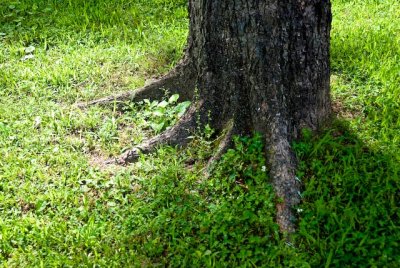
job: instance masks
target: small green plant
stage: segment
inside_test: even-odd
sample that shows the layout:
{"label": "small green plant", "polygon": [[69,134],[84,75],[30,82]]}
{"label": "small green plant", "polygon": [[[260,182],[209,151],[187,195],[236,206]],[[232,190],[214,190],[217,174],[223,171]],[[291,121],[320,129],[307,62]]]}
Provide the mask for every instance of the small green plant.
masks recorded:
{"label": "small green plant", "polygon": [[189,106],[191,102],[190,101],[186,101],[179,103],[177,103],[179,96],[178,94],[174,94],[167,99],[160,101],[155,100],[151,101],[147,99],[143,101],[144,106],[141,112],[136,116],[143,116],[143,118],[147,123],[147,124],[155,133],[159,133],[163,131],[173,124],[184,114],[186,110]]}

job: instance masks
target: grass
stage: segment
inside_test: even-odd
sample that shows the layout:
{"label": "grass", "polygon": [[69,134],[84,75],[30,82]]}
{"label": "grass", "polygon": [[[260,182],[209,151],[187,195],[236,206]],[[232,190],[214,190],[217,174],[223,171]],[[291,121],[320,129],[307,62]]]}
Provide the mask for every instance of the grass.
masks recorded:
{"label": "grass", "polygon": [[[337,0],[333,2],[334,17],[332,33],[332,95],[340,117],[329,128],[314,136],[306,132],[303,139],[293,144],[299,160],[298,176],[304,183],[303,202],[299,209],[299,229],[292,246],[283,241],[274,222],[274,195],[265,175],[261,143],[258,137],[237,139],[235,149],[228,152],[207,183],[199,184],[198,177],[205,161],[212,152],[213,144],[207,138],[210,133],[199,134],[188,149],[180,151],[166,147],[127,168],[100,171],[92,162],[118,153],[172,123],[182,110],[175,108],[175,100],[155,103],[133,104],[123,115],[111,108],[91,108],[83,112],[70,104],[141,86],[150,77],[167,71],[180,57],[187,33],[186,1],[142,0],[85,1],[25,0],[3,0],[0,9],[0,209],[0,267],[135,267],[140,266],[241,267],[268,266],[301,267],[396,267],[400,265],[400,224],[400,153],[400,3],[388,0],[349,1]],[[168,111],[166,117],[159,116],[159,111]]]}

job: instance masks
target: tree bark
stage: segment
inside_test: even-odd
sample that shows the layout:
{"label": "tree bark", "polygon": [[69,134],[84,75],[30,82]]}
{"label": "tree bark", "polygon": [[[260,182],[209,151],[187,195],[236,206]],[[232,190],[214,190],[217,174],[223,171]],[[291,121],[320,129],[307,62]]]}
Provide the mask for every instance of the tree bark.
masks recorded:
{"label": "tree bark", "polygon": [[190,29],[188,51],[189,57],[193,59],[197,74],[197,86],[200,97],[204,102],[202,110],[211,112],[211,126],[220,130],[229,120],[233,119],[235,132],[242,134],[261,132],[265,138],[266,150],[271,179],[280,201],[277,206],[277,220],[283,232],[291,233],[295,230],[293,207],[300,202],[300,185],[295,176],[295,159],[290,146],[291,141],[299,136],[302,128],[308,128],[315,130],[329,117],[331,110],[329,90],[330,86],[329,49],[331,14],[330,1],[324,0],[190,0],[189,6],[190,18]]}
{"label": "tree bark", "polygon": [[[177,126],[141,145],[131,151],[131,157],[122,158],[122,162],[128,162],[137,158],[138,150],[146,153],[159,143],[181,144],[194,128],[196,123],[209,123],[216,131],[222,131],[227,124],[231,126],[230,134],[246,135],[258,132],[262,134],[265,140],[265,148],[271,181],[278,197],[277,208],[277,221],[283,233],[292,233],[295,229],[295,214],[292,209],[300,202],[300,185],[295,175],[296,162],[290,145],[293,140],[298,138],[303,128],[315,130],[329,118],[331,112],[330,97],[330,83],[329,52],[331,16],[330,0],[189,0],[190,27],[187,47],[185,55],[188,71],[182,71],[184,75],[173,84],[178,92],[180,87],[183,95],[188,97],[186,79],[190,81],[189,86],[197,89],[199,100]],[[195,106],[199,120],[190,120]]]}

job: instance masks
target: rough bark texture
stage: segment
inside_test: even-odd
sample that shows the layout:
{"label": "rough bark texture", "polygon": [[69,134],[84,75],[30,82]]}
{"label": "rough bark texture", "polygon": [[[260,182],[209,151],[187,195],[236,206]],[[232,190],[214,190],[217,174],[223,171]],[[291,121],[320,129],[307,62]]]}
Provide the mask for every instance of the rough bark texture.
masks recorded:
{"label": "rough bark texture", "polygon": [[[142,89],[134,96],[160,97],[158,88],[165,87],[188,98],[193,95],[186,90],[197,88],[200,101],[190,108],[188,114],[173,128],[126,153],[121,161],[128,162],[137,158],[139,151],[146,153],[160,143],[182,144],[186,142],[185,138],[198,122],[203,123],[209,118],[211,126],[218,131],[222,131],[225,126],[231,125],[230,133],[249,135],[257,131],[264,135],[270,176],[278,198],[277,207],[277,220],[282,232],[291,233],[295,230],[294,215],[292,208],[300,202],[300,185],[295,176],[295,159],[290,145],[291,141],[299,136],[301,129],[306,127],[315,130],[329,117],[331,110],[329,92],[330,71],[329,66],[329,48],[331,13],[330,0],[189,0],[190,28],[184,63],[178,67],[178,76],[176,70],[165,77],[172,77],[149,86],[147,90]],[[200,120],[193,120],[194,109],[198,112]]]}
{"label": "rough bark texture", "polygon": [[267,156],[271,179],[280,201],[277,206],[277,220],[283,232],[294,232],[294,216],[291,209],[300,202],[299,191],[300,187],[295,175],[295,160],[289,143],[299,136],[301,129],[305,127],[316,130],[330,115],[329,81],[330,77],[329,62],[329,47],[331,14],[329,0],[190,0],[190,22],[189,55],[193,60],[198,76],[197,85],[200,97],[204,102],[203,109],[211,111],[212,125],[217,129],[223,127],[228,120],[233,119],[236,133],[248,134],[254,131],[261,132],[265,136]]}

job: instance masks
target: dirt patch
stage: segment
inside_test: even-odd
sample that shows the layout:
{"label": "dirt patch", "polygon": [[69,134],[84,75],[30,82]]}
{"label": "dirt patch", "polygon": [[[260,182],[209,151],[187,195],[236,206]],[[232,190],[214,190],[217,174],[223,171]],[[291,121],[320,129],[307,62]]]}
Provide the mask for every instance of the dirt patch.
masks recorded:
{"label": "dirt patch", "polygon": [[361,118],[362,116],[362,114],[360,110],[351,109],[345,106],[343,102],[344,101],[338,100],[340,99],[336,99],[332,101],[332,107],[333,113],[337,115],[338,117],[346,119],[350,119]]}
{"label": "dirt patch", "polygon": [[26,202],[25,200],[19,200],[19,203],[22,213],[26,214],[27,213],[35,209],[36,208],[35,204],[30,202]]}
{"label": "dirt patch", "polygon": [[90,152],[86,154],[90,166],[94,167],[102,171],[106,171],[111,174],[114,174],[116,171],[124,169],[124,167],[116,164],[110,163],[111,158],[107,157],[104,153],[98,150],[96,150]]}

